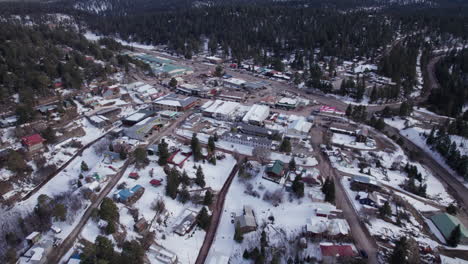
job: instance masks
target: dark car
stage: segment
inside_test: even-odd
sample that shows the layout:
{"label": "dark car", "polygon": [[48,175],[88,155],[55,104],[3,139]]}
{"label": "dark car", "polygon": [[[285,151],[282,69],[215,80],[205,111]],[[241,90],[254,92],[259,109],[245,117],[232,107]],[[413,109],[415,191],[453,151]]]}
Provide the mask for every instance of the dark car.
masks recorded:
{"label": "dark car", "polygon": [[363,257],[365,259],[369,258],[368,257],[368,253],[367,255],[366,251],[362,250],[359,250],[359,252],[362,258]]}

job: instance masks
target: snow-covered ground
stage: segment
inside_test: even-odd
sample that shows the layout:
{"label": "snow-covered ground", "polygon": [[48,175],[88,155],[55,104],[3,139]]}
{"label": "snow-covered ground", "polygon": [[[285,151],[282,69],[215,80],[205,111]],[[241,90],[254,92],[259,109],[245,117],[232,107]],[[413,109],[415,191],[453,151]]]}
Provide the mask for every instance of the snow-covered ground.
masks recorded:
{"label": "snow-covered ground", "polygon": [[[291,194],[285,191],[280,185],[261,178],[261,172],[258,176],[246,181],[235,178],[226,197],[225,206],[215,239],[208,258],[206,263],[208,263],[221,252],[224,256],[230,256],[230,264],[245,263],[242,257],[243,249],[250,249],[255,246],[258,246],[261,230],[245,234],[243,243],[239,244],[233,240],[235,226],[232,222],[234,219],[233,215],[241,215],[244,206],[252,206],[256,219],[257,225],[261,227],[263,223],[268,223],[266,231],[267,235],[270,239],[270,244],[278,244],[289,245],[288,240],[296,237],[307,223],[308,218],[313,214],[315,208],[326,206],[333,208],[335,207],[330,204],[311,202],[307,197],[297,200],[296,198],[290,199],[288,198]],[[269,202],[262,199],[264,192],[274,192],[278,190],[283,194],[283,202],[276,207]],[[254,190],[258,193],[260,197],[255,197],[244,193],[247,184],[252,184]],[[274,216],[274,224],[267,218]],[[305,193],[308,193],[311,188],[306,187]]]}
{"label": "snow-covered ground", "polygon": [[332,140],[333,143],[338,145],[342,145],[351,148],[370,150],[377,148],[375,147],[377,146],[368,146],[366,143],[362,142],[356,142],[356,137],[348,135],[336,133],[333,133]]}
{"label": "snow-covered ground", "polygon": [[[177,200],[173,200],[165,195],[166,176],[162,167],[158,165],[156,156],[149,156],[150,160],[150,164],[146,167],[139,170],[132,166],[126,172],[109,196],[112,196],[117,190],[117,186],[126,181],[128,189],[138,184],[146,189],[142,197],[131,207],[138,208],[140,217],[144,217],[148,221],[155,220],[156,214],[151,208],[154,201],[159,198],[163,199],[169,214],[165,222],[167,226],[154,222],[152,226],[156,231],[156,240],[158,244],[171,251],[176,252],[178,258],[181,263],[192,263],[196,258],[205,236],[205,231],[196,228],[184,236],[180,236],[174,233],[173,229],[176,223],[181,220],[181,216],[186,209],[192,209],[199,210],[201,206],[189,202],[183,204]],[[195,178],[195,174],[196,170],[194,166],[201,166],[205,176],[206,187],[211,187],[214,191],[219,191],[228,177],[230,172],[236,163],[236,161],[232,155],[226,154],[224,159],[217,161],[217,165],[199,162],[195,163],[192,156],[185,162],[183,168],[177,168],[181,171],[185,171],[190,178]],[[126,240],[138,238],[140,236],[133,230],[134,220],[130,215],[126,206],[122,204],[118,203],[120,214],[120,224],[126,230]],[[93,241],[100,233],[96,222],[90,220],[86,225],[81,235],[88,240]],[[155,179],[162,180],[162,185],[156,188],[150,184],[150,179]],[[181,145],[174,140],[166,138],[169,147],[176,146],[181,147]],[[140,175],[139,179],[135,180],[128,177],[131,172],[136,172]],[[194,190],[201,189],[195,185],[188,190]],[[151,263],[158,263],[155,258],[150,257]],[[153,173],[153,178],[149,177]]]}
{"label": "snow-covered ground", "polygon": [[[123,45],[148,50],[153,50],[155,47],[152,45],[147,45],[135,42],[128,42],[121,39],[115,38],[114,37],[115,40]],[[105,36],[100,36],[92,32],[87,31],[84,35],[87,39],[92,41],[96,41]]]}

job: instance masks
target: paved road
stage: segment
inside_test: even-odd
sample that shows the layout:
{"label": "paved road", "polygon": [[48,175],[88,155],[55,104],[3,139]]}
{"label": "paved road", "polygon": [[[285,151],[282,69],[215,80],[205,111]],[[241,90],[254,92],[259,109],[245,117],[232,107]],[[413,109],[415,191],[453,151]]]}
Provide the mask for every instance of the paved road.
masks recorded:
{"label": "paved road", "polygon": [[318,160],[321,167],[321,174],[333,178],[335,186],[335,202],[337,207],[343,211],[343,214],[351,228],[351,234],[357,247],[366,251],[369,257],[367,261],[372,264],[378,264],[377,255],[377,245],[375,239],[370,234],[368,230],[362,222],[353,206],[352,202],[346,194],[346,192],[341,182],[341,178],[336,171],[331,165],[327,157],[325,157],[323,153],[319,153]]}
{"label": "paved road", "polygon": [[[468,214],[468,189],[455,177],[461,177],[457,175],[454,175],[449,171],[442,166],[429,154],[422,149],[411,141],[404,137],[399,134],[399,130],[395,128],[391,127],[387,125],[384,130],[391,135],[395,135],[403,139],[404,147],[418,155],[418,160],[431,170],[434,176],[438,178],[447,188],[448,193],[452,195],[458,202],[465,214]],[[459,217],[467,226],[468,222],[468,219],[465,217]]]}
{"label": "paved road", "polygon": [[200,249],[198,256],[194,264],[204,264],[209,253],[212,244],[216,235],[218,226],[221,218],[224,206],[225,198],[228,192],[230,186],[237,173],[239,167],[241,162],[245,158],[239,155],[237,164],[233,168],[228,178],[225,182],[222,188],[218,194],[211,218],[210,226],[205,236],[204,242]]}

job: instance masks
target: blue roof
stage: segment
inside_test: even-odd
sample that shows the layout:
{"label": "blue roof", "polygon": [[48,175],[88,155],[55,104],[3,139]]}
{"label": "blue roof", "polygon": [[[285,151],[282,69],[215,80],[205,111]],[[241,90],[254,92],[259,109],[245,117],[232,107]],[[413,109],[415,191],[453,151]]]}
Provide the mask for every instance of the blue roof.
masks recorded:
{"label": "blue roof", "polygon": [[137,185],[135,186],[130,190],[133,192],[135,192],[142,188],[142,186],[141,185]]}
{"label": "blue roof", "polygon": [[134,194],[128,189],[123,189],[118,192],[119,199],[124,200],[124,201],[131,197]]}

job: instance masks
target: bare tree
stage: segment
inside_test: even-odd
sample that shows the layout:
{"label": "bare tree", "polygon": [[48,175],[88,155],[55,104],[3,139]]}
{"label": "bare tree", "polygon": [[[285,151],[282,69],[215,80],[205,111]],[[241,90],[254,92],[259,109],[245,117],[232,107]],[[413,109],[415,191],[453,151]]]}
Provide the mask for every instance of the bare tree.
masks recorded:
{"label": "bare tree", "polygon": [[258,159],[262,164],[266,162],[266,160],[268,160],[270,156],[271,152],[268,148],[264,147],[255,147],[252,152],[253,156],[253,157],[258,158]]}
{"label": "bare tree", "polygon": [[158,215],[164,212],[165,210],[165,204],[164,200],[160,197],[159,197],[152,203],[151,207]]}

